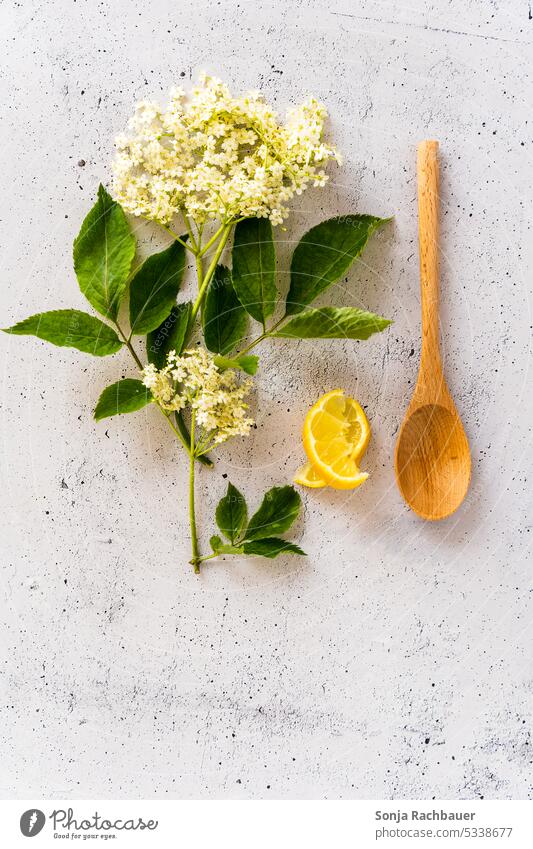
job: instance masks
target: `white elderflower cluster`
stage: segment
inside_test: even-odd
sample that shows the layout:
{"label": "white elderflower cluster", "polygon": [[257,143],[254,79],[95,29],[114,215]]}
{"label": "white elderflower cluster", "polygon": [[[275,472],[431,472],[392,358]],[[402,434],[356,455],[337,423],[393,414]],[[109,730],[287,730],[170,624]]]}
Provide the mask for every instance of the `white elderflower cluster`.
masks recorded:
{"label": "white elderflower cluster", "polygon": [[184,213],[200,224],[209,219],[231,220],[242,217],[267,217],[276,225],[288,216],[287,202],[310,185],[323,186],[328,178],[323,169],[330,159],[341,160],[337,151],[322,140],[326,109],[313,98],[288,112],[286,125],[279,124],[275,113],[257,91],[235,99],[220,80],[203,75],[188,100],[180,87],[171,91],[169,105],[165,112],[152,102],[140,102],[129,124],[129,134],[116,138],[117,155],[113,166],[115,196],[127,211],[168,225],[176,214]]}
{"label": "white elderflower cluster", "polygon": [[143,384],[150,389],[156,402],[167,411],[179,411],[189,405],[194,414],[196,424],[202,428],[201,442],[203,447],[219,444],[234,436],[248,434],[254,423],[247,415],[248,405],[243,401],[253,384],[250,378],[240,383],[234,370],[220,370],[216,364],[213,355],[204,349],[187,350],[180,356],[174,351],[169,352],[166,366],[159,370],[151,363],[143,369]]}

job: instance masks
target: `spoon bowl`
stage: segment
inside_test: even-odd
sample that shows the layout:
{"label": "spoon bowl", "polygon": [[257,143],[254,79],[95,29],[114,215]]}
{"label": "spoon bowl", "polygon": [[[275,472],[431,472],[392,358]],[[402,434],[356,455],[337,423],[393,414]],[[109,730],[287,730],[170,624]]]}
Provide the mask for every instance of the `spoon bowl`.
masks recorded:
{"label": "spoon bowl", "polygon": [[440,520],[454,512],[462,503],[469,486],[471,466],[468,442],[460,419],[446,407],[439,404],[426,404],[417,408],[406,419],[401,430],[396,449],[396,466],[398,486],[405,500],[418,515],[427,520]]}
{"label": "spoon bowl", "polygon": [[467,437],[444,378],[440,354],[438,311],[438,147],[437,141],[424,141],[419,145],[417,160],[421,297],[422,315],[422,350],[417,384],[401,428],[395,450],[395,465],[397,484],[405,500],[414,512],[426,520],[440,520],[454,512],[463,501],[470,483],[471,461]]}

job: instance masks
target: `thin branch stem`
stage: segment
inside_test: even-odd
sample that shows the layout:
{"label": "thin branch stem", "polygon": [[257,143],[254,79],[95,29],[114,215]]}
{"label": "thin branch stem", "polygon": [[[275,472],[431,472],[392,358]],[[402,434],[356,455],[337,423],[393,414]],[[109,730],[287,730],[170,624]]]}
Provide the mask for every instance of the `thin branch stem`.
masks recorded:
{"label": "thin branch stem", "polygon": [[269,336],[269,332],[264,332],[254,340],[246,347],[235,355],[235,357],[239,357],[247,353],[251,350],[263,340]]}
{"label": "thin branch stem", "polygon": [[125,334],[119,325],[116,321],[112,323],[114,323],[117,330],[122,339],[127,347],[137,366],[142,371],[144,367],[133,346],[131,342],[131,333],[129,338]]}
{"label": "thin branch stem", "polygon": [[198,253],[200,247],[199,243],[195,237],[190,223],[188,217],[182,211],[182,216],[184,220],[189,236],[195,254]]}
{"label": "thin branch stem", "polygon": [[200,569],[200,555],[198,543],[195,510],[195,446],[194,442],[195,426],[195,414],[193,410],[191,418],[190,441],[189,489],[189,511],[191,538],[192,556],[190,563],[194,566],[195,573],[199,573]]}
{"label": "thin branch stem", "polygon": [[169,425],[184,447],[189,454],[190,450],[190,446],[185,437],[180,431],[177,426],[173,423],[171,418],[171,414],[167,414],[161,407],[159,407],[165,416],[167,420]]}
{"label": "thin branch stem", "polygon": [[[177,427],[183,437],[187,447],[187,452],[189,449],[189,443],[190,435],[180,410],[175,416]],[[207,467],[212,468],[214,464],[212,460],[203,454],[201,455],[196,454],[198,462]]]}
{"label": "thin branch stem", "polygon": [[141,215],[142,218],[151,223],[156,223],[170,235],[173,239],[177,241],[193,254],[196,254],[198,248],[190,227],[190,225],[184,214],[183,217],[191,239],[191,244],[184,240],[167,225],[160,221],[145,215]]}
{"label": "thin branch stem", "polygon": [[177,241],[193,254],[196,252],[192,244],[185,241],[179,236],[170,228],[166,225],[160,222],[159,222],[161,227],[170,235],[171,235],[173,239]]}
{"label": "thin branch stem", "polygon": [[[196,257],[196,267],[198,283],[198,287],[200,288],[202,284],[203,278],[203,268],[202,255],[200,252]],[[193,317],[191,314],[191,324],[192,326]]]}
{"label": "thin branch stem", "polygon": [[197,557],[197,562],[200,563],[220,556],[220,554],[218,553],[213,553],[213,554],[202,556],[198,558]]}
{"label": "thin branch stem", "polygon": [[214,440],[213,434],[216,433],[213,431],[209,431],[203,434],[201,438],[197,443],[196,448],[196,455],[199,459],[208,453],[212,451],[217,444]]}
{"label": "thin branch stem", "polygon": [[198,295],[191,312],[191,326],[194,321],[203,301],[208,286],[215,271],[216,267],[230,234],[233,223],[231,222],[225,226],[210,264],[207,271],[200,284]]}
{"label": "thin branch stem", "polygon": [[246,347],[242,350],[235,354],[235,358],[241,356],[247,353],[265,339],[269,337],[282,323],[286,318],[284,315],[280,320],[273,325],[267,330],[266,330],[258,337],[254,340]]}
{"label": "thin branch stem", "polygon": [[210,248],[216,241],[222,233],[226,225],[225,223],[222,223],[218,230],[216,232],[209,240],[201,250],[200,252],[200,256],[203,256]]}

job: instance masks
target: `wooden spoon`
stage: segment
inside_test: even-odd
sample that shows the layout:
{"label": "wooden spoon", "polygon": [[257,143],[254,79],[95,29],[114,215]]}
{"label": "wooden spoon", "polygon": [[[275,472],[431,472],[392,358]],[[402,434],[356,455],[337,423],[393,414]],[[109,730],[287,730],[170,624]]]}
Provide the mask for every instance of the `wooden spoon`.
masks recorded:
{"label": "wooden spoon", "polygon": [[450,515],[460,506],[468,489],[471,472],[471,460],[467,437],[444,378],[439,346],[438,297],[438,141],[422,141],[418,147],[417,163],[422,324],[422,343],[420,367],[416,387],[399,433],[395,454],[395,468],[398,487],[410,508],[425,520],[440,520]]}

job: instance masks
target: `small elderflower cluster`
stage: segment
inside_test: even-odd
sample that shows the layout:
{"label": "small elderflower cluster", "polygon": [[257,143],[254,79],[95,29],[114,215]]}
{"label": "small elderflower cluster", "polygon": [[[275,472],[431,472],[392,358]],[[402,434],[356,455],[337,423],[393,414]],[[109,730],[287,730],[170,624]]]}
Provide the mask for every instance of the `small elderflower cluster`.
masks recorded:
{"label": "small elderflower cluster", "polygon": [[220,80],[203,75],[188,101],[180,87],[171,90],[169,106],[165,112],[152,102],[140,102],[129,124],[131,134],[116,138],[117,155],[114,164],[114,191],[117,199],[127,211],[168,225],[175,215],[184,213],[200,224],[209,219],[233,220],[242,217],[268,217],[274,225],[281,223],[288,215],[287,201],[310,185],[323,186],[328,179],[322,167],[331,159],[341,160],[336,150],[322,141],[326,109],[313,98],[288,112],[286,126],[279,124],[276,115],[256,91],[235,99]]}
{"label": "small elderflower cluster", "polygon": [[202,453],[234,436],[248,434],[254,423],[246,414],[249,406],[243,402],[253,383],[249,379],[239,384],[235,370],[220,370],[210,353],[206,349],[185,350],[180,357],[174,350],[169,352],[166,366],[159,370],[151,363],[143,369],[143,382],[150,390],[155,401],[166,411],[179,411],[190,405],[196,424],[200,426],[203,432],[197,444]]}

